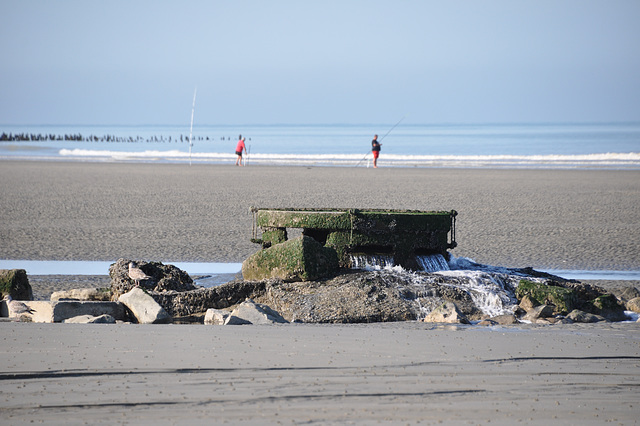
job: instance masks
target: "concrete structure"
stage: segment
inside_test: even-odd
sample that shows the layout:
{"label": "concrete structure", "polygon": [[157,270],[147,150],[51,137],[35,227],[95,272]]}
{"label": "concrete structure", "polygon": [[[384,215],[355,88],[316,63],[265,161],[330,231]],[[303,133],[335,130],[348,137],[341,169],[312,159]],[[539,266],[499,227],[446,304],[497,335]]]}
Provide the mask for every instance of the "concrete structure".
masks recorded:
{"label": "concrete structure", "polygon": [[[349,209],[298,209],[290,208],[280,209],[252,208],[253,219],[253,242],[261,244],[264,249],[288,240],[288,229],[297,228],[301,229],[303,235],[311,237],[324,246],[332,248],[337,252],[340,266],[351,267],[351,254],[380,254],[393,256],[394,264],[410,269],[419,269],[416,260],[416,256],[435,254],[441,254],[447,257],[447,250],[456,247],[455,236],[455,225],[456,211],[371,210]],[[258,239],[258,228],[262,236]]]}

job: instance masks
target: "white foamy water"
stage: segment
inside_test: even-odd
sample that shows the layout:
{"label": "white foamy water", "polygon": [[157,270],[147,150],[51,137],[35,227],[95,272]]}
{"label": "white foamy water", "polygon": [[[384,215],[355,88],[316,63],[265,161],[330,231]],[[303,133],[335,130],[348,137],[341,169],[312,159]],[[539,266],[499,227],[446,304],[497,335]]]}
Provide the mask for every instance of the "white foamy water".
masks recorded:
{"label": "white foamy water", "polygon": [[[384,156],[384,165],[394,167],[449,167],[480,168],[595,168],[636,169],[640,168],[640,153],[605,153],[603,154],[575,155],[475,155],[445,155],[441,156],[429,155],[399,155],[389,154]],[[223,163],[235,161],[235,154],[223,153],[189,153],[176,150],[162,151],[154,150],[138,152],[74,149],[61,149],[58,155],[67,159],[109,161],[186,162],[190,159],[197,163]],[[369,166],[368,161],[361,162],[361,154],[268,154],[254,153],[247,157],[252,165],[305,165],[328,166],[355,166],[360,162],[361,166]]]}
{"label": "white foamy water", "polygon": [[373,270],[378,270],[388,268],[392,268],[394,265],[393,256],[389,255],[381,255],[377,254],[373,255],[365,254],[352,254],[350,256],[352,264],[352,269]]}
{"label": "white foamy water", "polygon": [[[198,126],[194,123],[192,152],[189,156],[188,126],[26,126],[8,125],[0,126],[0,158],[110,162],[163,162],[230,163],[235,161],[235,144],[240,133],[247,138],[249,165],[282,165],[367,167],[371,162],[370,143],[374,133],[384,134],[390,126],[382,124]],[[431,125],[402,123],[383,140],[380,164],[389,167],[531,168],[573,168],[640,169],[640,123]],[[15,140],[17,134],[25,140]]]}

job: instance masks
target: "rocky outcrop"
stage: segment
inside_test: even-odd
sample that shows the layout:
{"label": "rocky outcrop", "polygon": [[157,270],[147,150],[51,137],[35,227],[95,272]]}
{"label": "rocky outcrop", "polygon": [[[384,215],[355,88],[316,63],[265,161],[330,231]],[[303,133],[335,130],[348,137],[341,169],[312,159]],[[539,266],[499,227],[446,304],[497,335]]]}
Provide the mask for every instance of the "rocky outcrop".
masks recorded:
{"label": "rocky outcrop", "polygon": [[[156,292],[176,291],[181,292],[188,291],[196,289],[192,279],[187,273],[172,265],[165,265],[160,262],[155,262],[135,261],[139,269],[152,278],[147,280],[141,280],[138,286],[144,290]],[[117,300],[119,296],[126,293],[136,286],[135,280],[129,277],[129,264],[133,261],[121,258],[109,267],[109,273],[111,280],[111,284],[112,300]]]}
{"label": "rocky outcrop", "polygon": [[23,269],[0,269],[0,299],[4,298],[4,296],[9,295],[15,300],[26,300],[28,301],[33,300],[33,293],[31,285],[29,283],[26,271]]}
{"label": "rocky outcrop", "polygon": [[233,281],[216,287],[206,288],[200,288],[195,290],[182,292],[171,291],[160,293],[148,292],[172,317],[184,317],[195,314],[206,312],[209,308],[220,309],[228,308],[240,303],[248,298],[254,298],[264,293],[265,287],[270,281],[251,282],[249,281]]}

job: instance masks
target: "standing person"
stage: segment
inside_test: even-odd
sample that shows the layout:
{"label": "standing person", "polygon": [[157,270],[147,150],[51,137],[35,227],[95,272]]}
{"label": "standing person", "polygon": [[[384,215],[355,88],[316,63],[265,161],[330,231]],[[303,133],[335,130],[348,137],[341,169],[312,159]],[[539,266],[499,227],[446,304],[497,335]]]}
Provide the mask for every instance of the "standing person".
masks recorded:
{"label": "standing person", "polygon": [[242,157],[243,149],[246,154],[246,147],[244,142],[245,140],[246,139],[240,136],[240,138],[236,147],[235,154],[236,152],[237,158],[235,164],[237,166],[243,166],[242,159]]}
{"label": "standing person", "polygon": [[376,134],[373,139],[372,142],[373,165],[374,168],[377,168],[377,159],[378,159],[382,144],[378,142],[378,135]]}

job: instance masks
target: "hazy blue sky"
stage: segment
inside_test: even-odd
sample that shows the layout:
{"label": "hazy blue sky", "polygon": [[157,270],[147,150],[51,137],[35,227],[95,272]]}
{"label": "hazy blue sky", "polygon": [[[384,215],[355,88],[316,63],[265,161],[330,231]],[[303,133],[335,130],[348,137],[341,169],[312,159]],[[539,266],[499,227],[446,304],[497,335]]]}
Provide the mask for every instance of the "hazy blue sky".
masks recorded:
{"label": "hazy blue sky", "polygon": [[195,124],[358,123],[394,123],[405,115],[408,123],[640,121],[640,0],[508,1],[356,1],[342,0],[302,1],[135,1],[64,1],[0,0],[0,56],[0,124],[179,124],[190,120],[193,91],[197,85]]}

